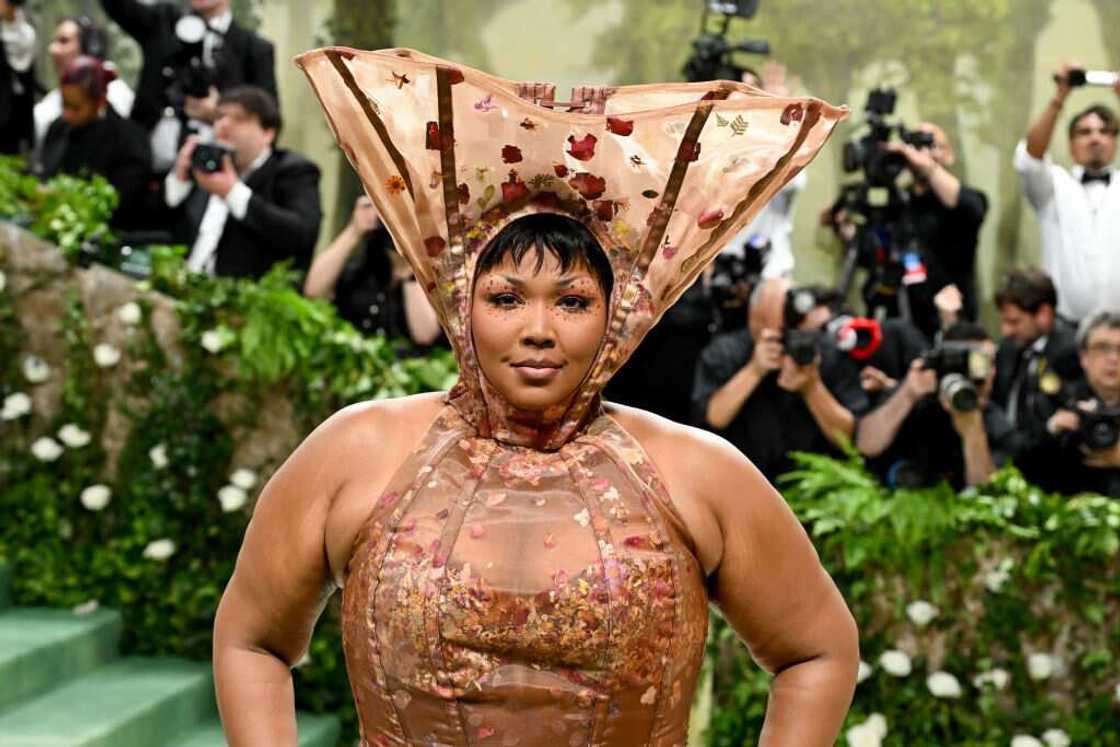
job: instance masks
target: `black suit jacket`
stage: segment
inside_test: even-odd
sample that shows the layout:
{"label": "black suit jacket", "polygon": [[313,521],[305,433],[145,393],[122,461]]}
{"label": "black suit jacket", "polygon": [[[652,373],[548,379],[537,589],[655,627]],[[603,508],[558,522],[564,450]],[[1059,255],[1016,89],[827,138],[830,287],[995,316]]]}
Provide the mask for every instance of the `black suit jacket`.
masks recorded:
{"label": "black suit jacket", "polygon": [[[165,93],[171,80],[164,71],[183,47],[175,34],[175,25],[184,12],[178,5],[165,2],[147,5],[135,0],[100,0],[107,15],[112,19],[142,47],[143,61],[131,117],[149,130],[155,125],[167,103]],[[230,26],[221,53],[216,61],[217,88],[222,92],[241,85],[254,85],[269,91],[274,97],[278,96],[274,66],[274,49],[272,44],[255,33],[233,22]]]}
{"label": "black suit jacket", "polygon": [[[34,75],[34,66],[26,72],[20,73],[11,68],[8,62],[5,46],[0,39],[0,154],[22,155],[31,148],[33,137],[33,114],[35,82]],[[16,92],[17,85],[21,90],[20,94]]]}
{"label": "black suit jacket", "polygon": [[[256,170],[245,179],[245,183],[253,192],[244,220],[238,220],[232,214],[228,216],[217,249],[215,271],[217,275],[260,278],[277,262],[291,258],[294,269],[307,271],[317,241],[321,220],[319,186],[320,172],[317,166],[296,153],[278,149]],[[177,241],[193,246],[211,195],[196,186],[185,201],[177,208],[178,220]]]}

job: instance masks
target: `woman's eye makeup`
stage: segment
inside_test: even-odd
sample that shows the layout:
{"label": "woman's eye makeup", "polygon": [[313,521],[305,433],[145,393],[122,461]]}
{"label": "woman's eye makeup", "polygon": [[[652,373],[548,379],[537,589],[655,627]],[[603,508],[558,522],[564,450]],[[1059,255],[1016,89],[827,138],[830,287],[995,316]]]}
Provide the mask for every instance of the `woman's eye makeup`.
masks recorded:
{"label": "woman's eye makeup", "polygon": [[564,296],[559,299],[558,304],[567,311],[578,311],[580,312],[588,310],[592,304],[592,299],[579,295],[573,295],[569,294]]}

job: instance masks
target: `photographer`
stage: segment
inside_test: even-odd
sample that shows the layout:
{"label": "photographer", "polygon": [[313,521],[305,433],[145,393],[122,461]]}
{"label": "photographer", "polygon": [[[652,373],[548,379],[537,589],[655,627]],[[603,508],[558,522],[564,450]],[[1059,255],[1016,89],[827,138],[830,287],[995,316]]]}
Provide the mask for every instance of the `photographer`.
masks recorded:
{"label": "photographer", "polygon": [[[1084,319],[1092,310],[1115,301],[1117,289],[1120,285],[1120,253],[1115,250],[1120,241],[1120,190],[1110,183],[1116,173],[1111,165],[1116,153],[1118,123],[1116,113],[1102,105],[1094,105],[1075,115],[1070,122],[1068,131],[1070,155],[1077,166],[1068,170],[1052,162],[1046,154],[1059,116],[1075,83],[1085,84],[1084,72],[1077,63],[1067,62],[1055,71],[1056,89],[1046,108],[1031,125],[1025,140],[1018,143],[1013,163],[1020,176],[1023,192],[1037,213],[1041,234],[1044,267],[1053,279],[1060,295],[1059,312],[1073,320]],[[1112,86],[1120,96],[1120,81]]]}
{"label": "photographer", "polygon": [[795,290],[787,303],[788,280],[774,278],[763,282],[752,296],[749,327],[719,335],[705,349],[698,360],[692,397],[694,419],[724,436],[752,460],[771,481],[792,467],[789,451],[837,451],[836,446],[851,439],[856,416],[866,410],[866,396],[859,386],[858,370],[851,360],[810,328],[819,321],[813,309],[797,303]]}
{"label": "photographer", "polygon": [[273,147],[282,123],[275,101],[266,90],[247,86],[225,93],[220,100],[213,134],[220,147],[200,145],[197,137],[190,137],[179,152],[175,169],[165,178],[165,198],[168,206],[177,211],[178,240],[192,247],[187,264],[193,271],[228,276],[260,278],[273,264],[290,258],[296,270],[307,269],[318,237],[321,218],[318,167],[294,152]]}
{"label": "photographer", "polygon": [[[48,46],[48,52],[59,79],[74,60],[81,56],[92,57],[107,61],[108,41],[105,32],[86,16],[67,16],[59,22]],[[47,92],[34,108],[35,130],[35,141],[40,148],[48,129],[62,114],[62,96],[60,87]],[[119,76],[108,85],[107,102],[121,118],[129,118],[136,94]]]}
{"label": "photographer", "polygon": [[859,420],[855,442],[858,451],[868,458],[869,467],[880,475],[889,487],[911,487],[935,484],[944,479],[956,489],[984,483],[1004,457],[1012,429],[1001,408],[990,400],[994,377],[994,344],[983,328],[973,322],[961,322],[945,331],[941,345],[911,363],[905,377],[881,405]]}
{"label": "photographer", "polygon": [[37,35],[35,30],[27,20],[22,7],[23,0],[0,0],[0,154],[25,155],[30,152],[33,142],[33,96],[35,87],[33,65]]}
{"label": "photographer", "polygon": [[1062,403],[1062,391],[1069,384],[1082,378],[1078,357],[1075,328],[1056,313],[1058,298],[1053,282],[1047,274],[1037,268],[1009,271],[995,295],[995,303],[999,312],[1002,338],[997,354],[993,399],[1003,407],[1016,431],[1012,450],[1017,464],[1028,474],[1036,467],[1023,454],[1034,449],[1044,434],[1047,422]]}
{"label": "photographer", "polygon": [[277,98],[273,44],[233,21],[229,0],[188,0],[189,11],[169,2],[144,3],[139,0],[101,0],[102,9],[142,48],[143,58],[132,118],[153,134],[153,154],[158,172],[170,166],[182,136],[182,128],[201,130],[214,121],[219,94],[242,86],[258,86]]}
{"label": "photographer", "polygon": [[348,224],[329,246],[315,256],[305,282],[304,292],[307,297],[332,299],[340,315],[364,334],[380,334],[392,339],[406,339],[416,348],[425,349],[437,341],[441,332],[436,313],[415,278],[406,260],[395,250],[391,237],[381,223],[375,207],[369,198],[364,195],[357,199]]}
{"label": "photographer", "polygon": [[1087,491],[1120,498],[1120,370],[1120,311],[1101,311],[1087,317],[1078,331],[1078,344],[1081,364],[1087,379],[1074,383],[1068,390],[1069,404],[1055,413],[1047,423],[1047,438],[1033,457],[1057,462],[1040,486],[1068,494]]}
{"label": "photographer", "polygon": [[925,317],[914,321],[929,337],[938,329],[937,314],[930,314],[935,294],[948,285],[956,285],[962,296],[964,320],[976,321],[978,311],[975,284],[975,266],[979,232],[988,209],[988,200],[982,192],[964,184],[949,170],[956,161],[955,152],[944,130],[933,123],[923,122],[916,128],[932,140],[930,147],[916,147],[905,142],[891,141],[885,147],[904,156],[913,178],[909,207],[918,245],[925,261],[928,276],[923,306]]}

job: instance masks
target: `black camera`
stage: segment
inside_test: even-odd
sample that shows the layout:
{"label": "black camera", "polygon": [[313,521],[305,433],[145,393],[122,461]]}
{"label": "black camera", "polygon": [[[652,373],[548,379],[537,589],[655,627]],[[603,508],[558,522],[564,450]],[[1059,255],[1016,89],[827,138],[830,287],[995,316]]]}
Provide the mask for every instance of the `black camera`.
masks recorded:
{"label": "black camera", "polygon": [[1079,414],[1080,426],[1077,432],[1081,442],[1090,450],[1103,450],[1113,448],[1120,439],[1120,407],[1098,407],[1094,410],[1088,411],[1078,408],[1074,410]]}
{"label": "black camera", "polygon": [[[196,13],[187,13],[179,18],[174,29],[178,47],[163,71],[167,101],[177,109],[181,109],[185,97],[204,98],[209,95],[211,88],[217,87],[216,71],[204,63],[204,40],[207,33],[221,35],[209,28],[204,18]],[[212,55],[216,60],[223,50],[220,40],[215,46]]]}
{"label": "black camera", "polygon": [[232,157],[233,153],[232,149],[220,144],[215,143],[201,144],[196,145],[191,156],[191,167],[205,173],[215,173],[223,170],[223,160],[226,155]]}
{"label": "black camera", "polygon": [[991,361],[988,355],[974,344],[966,342],[946,342],[937,346],[922,357],[923,368],[936,372],[939,379],[939,395],[949,401],[955,410],[962,412],[974,411],[979,405],[979,395],[977,385],[986,379],[991,369]]}
{"label": "black camera", "polygon": [[[690,83],[724,79],[739,81],[742,69],[733,63],[732,55],[737,52],[762,55],[769,55],[769,43],[763,40],[746,40],[735,45],[726,39],[732,17],[752,18],[758,10],[759,0],[740,0],[736,2],[711,2],[705,3],[701,21],[701,33],[692,42],[693,51],[683,67],[683,75]],[[710,12],[722,16],[722,24],[717,32],[708,31],[708,20]]]}
{"label": "black camera", "polygon": [[728,252],[719,254],[715,259],[709,285],[712,302],[719,315],[720,328],[730,331],[741,328],[746,318],[750,293],[760,277],[770,248],[769,241],[753,237],[744,244],[742,255]]}
{"label": "black camera", "polygon": [[783,331],[782,341],[784,353],[790,357],[797,366],[806,366],[812,364],[817,358],[820,348],[820,332],[816,330],[787,329]]}

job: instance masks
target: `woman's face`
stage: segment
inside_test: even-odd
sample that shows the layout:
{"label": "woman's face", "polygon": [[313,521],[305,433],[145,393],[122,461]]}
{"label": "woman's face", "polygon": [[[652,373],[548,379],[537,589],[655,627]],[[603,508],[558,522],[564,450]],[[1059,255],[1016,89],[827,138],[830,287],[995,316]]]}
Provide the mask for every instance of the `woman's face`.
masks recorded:
{"label": "woman's face", "polygon": [[78,24],[71,20],[65,20],[57,26],[51,41],[48,46],[48,52],[59,76],[80,54],[80,30]]}
{"label": "woman's face", "polygon": [[599,283],[586,267],[578,264],[562,274],[559,260],[545,250],[543,264],[537,272],[537,252],[533,247],[517,265],[511,256],[477,278],[472,299],[471,324],[475,349],[483,375],[511,405],[520,410],[535,412],[566,402],[583,380],[595,357],[604,336],[608,302]]}
{"label": "woman's face", "polygon": [[63,85],[61,89],[62,101],[62,117],[72,128],[80,128],[88,125],[98,118],[105,102],[94,99],[79,85]]}

